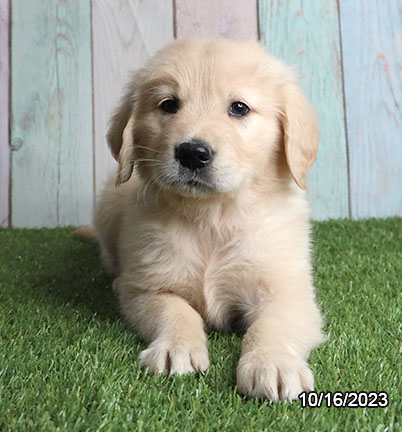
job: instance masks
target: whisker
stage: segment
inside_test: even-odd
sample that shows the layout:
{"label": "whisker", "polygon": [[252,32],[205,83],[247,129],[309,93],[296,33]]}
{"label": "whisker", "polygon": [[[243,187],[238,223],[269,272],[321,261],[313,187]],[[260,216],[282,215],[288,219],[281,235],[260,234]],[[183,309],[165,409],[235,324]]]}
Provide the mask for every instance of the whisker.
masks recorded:
{"label": "whisker", "polygon": [[144,163],[136,164],[135,166],[136,168],[151,167],[159,167],[164,165],[162,164],[158,164],[154,162],[147,162],[149,163]]}
{"label": "whisker", "polygon": [[148,158],[139,158],[134,160],[136,161],[134,162],[148,161],[157,162],[161,162],[160,160]]}
{"label": "whisker", "polygon": [[[171,173],[162,172],[154,177],[152,173],[145,178],[138,192],[137,197],[137,203],[141,198],[145,206],[148,193],[149,189],[156,189],[155,199],[155,203],[157,203],[160,194],[163,189],[160,183],[165,183],[170,184],[176,180],[175,175]],[[158,163],[141,164],[141,167],[148,166],[164,166],[164,163],[160,161],[157,161]]]}
{"label": "whisker", "polygon": [[137,203],[141,196],[142,194],[144,205],[145,203],[145,192],[148,187],[149,183],[149,179],[153,176],[152,175],[151,173],[147,178],[143,180],[143,183],[140,188],[137,195]]}
{"label": "whisker", "polygon": [[[164,183],[167,179],[168,181],[168,185],[170,182],[169,180],[173,178],[171,174],[167,173],[165,175],[161,176],[157,179],[159,179],[161,183]],[[157,192],[155,198],[155,202],[157,202],[159,198],[160,192],[161,194],[162,189],[161,185],[156,183],[157,188]]]}
{"label": "whisker", "polygon": [[134,143],[133,148],[140,148],[155,152],[156,153],[161,153],[161,151],[160,150],[156,150],[148,147],[135,144]]}

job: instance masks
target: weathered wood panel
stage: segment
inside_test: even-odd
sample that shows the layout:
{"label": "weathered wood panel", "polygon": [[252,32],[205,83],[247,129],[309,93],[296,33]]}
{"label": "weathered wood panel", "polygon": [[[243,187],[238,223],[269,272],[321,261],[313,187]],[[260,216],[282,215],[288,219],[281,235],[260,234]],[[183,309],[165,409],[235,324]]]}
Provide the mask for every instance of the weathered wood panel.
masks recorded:
{"label": "weathered wood panel", "polygon": [[93,204],[93,167],[92,122],[90,6],[89,0],[59,0],[55,1],[37,0],[13,0],[12,5],[12,205],[12,225],[31,227],[90,223]]}
{"label": "weathered wood panel", "polygon": [[174,36],[173,21],[173,1],[149,0],[145,1],[133,0],[124,0],[117,2],[113,0],[98,0],[93,2],[92,16],[93,24],[93,50],[94,104],[95,163],[96,191],[100,191],[108,174],[114,169],[115,163],[107,146],[105,137],[107,124],[119,98],[123,93],[123,88],[129,77],[129,72],[141,67],[149,57],[165,44],[173,40]]}
{"label": "weathered wood panel", "polygon": [[380,217],[402,214],[402,4],[400,0],[357,0],[351,1],[341,0],[340,4],[347,124],[350,164],[351,213],[353,218]]}
{"label": "weathered wood panel", "polygon": [[348,201],[348,186],[347,153],[344,119],[341,57],[337,2],[336,0],[315,1],[291,0],[286,1],[268,0],[259,0],[259,19],[261,40],[269,52],[282,59],[289,65],[296,65],[302,85],[317,111],[320,121],[322,136],[317,160],[309,174],[308,181],[308,195],[311,202],[314,220],[349,216]]}
{"label": "weathered wood panel", "polygon": [[9,135],[9,0],[1,0],[0,3],[0,227],[6,227],[9,223],[9,188],[10,158]]}
{"label": "weathered wood panel", "polygon": [[175,0],[175,33],[177,38],[182,38],[194,36],[202,36],[217,37],[222,36],[234,39],[258,39],[257,0],[206,0],[202,1],[196,0]]}

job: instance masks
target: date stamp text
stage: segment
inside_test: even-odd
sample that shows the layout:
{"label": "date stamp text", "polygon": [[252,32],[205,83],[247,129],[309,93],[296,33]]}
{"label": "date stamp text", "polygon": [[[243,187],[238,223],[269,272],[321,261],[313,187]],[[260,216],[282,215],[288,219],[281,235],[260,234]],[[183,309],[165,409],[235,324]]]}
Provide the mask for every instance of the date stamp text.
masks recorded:
{"label": "date stamp text", "polygon": [[356,392],[352,391],[344,392],[320,392],[318,393],[313,391],[311,392],[303,392],[298,396],[301,402],[302,407],[318,408],[324,406],[329,407],[356,408],[383,408],[387,407],[389,402],[387,393],[382,391],[380,392]]}

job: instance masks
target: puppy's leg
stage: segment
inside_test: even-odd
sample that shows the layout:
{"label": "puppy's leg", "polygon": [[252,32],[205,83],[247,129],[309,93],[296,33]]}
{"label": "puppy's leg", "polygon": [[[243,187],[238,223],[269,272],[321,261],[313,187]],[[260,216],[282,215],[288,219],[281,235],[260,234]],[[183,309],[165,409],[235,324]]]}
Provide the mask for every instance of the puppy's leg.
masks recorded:
{"label": "puppy's leg", "polygon": [[239,393],[254,397],[265,397],[273,401],[280,399],[294,400],[303,391],[312,391],[314,384],[313,375],[306,362],[310,350],[324,340],[321,331],[322,324],[320,314],[315,303],[314,297],[311,289],[307,292],[299,290],[291,290],[276,293],[270,301],[260,306],[252,316],[250,325],[243,339],[241,356],[237,370],[237,385]]}
{"label": "puppy's leg", "polygon": [[170,374],[176,373],[180,375],[194,371],[205,371],[209,365],[206,337],[203,326],[203,321],[199,313],[188,304],[184,299],[173,294],[146,293],[138,295],[127,295],[124,291],[120,296],[120,302],[125,316],[133,327],[146,341],[150,342],[148,348],[141,352],[139,358],[141,364],[148,367],[151,371],[161,373],[166,371]]}

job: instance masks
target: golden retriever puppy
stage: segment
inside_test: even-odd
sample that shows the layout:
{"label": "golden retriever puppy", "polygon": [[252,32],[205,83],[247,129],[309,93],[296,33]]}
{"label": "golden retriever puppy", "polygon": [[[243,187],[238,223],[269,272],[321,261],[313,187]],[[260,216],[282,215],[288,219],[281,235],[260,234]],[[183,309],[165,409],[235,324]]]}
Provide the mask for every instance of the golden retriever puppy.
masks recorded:
{"label": "golden retriever puppy", "polygon": [[117,275],[114,284],[124,316],[133,329],[150,344],[140,355],[140,362],[152,371],[182,374],[194,371],[204,371],[209,364],[206,329],[225,330],[240,326],[245,330],[237,373],[237,387],[240,394],[271,399],[295,399],[303,390],[313,390],[313,375],[306,362],[310,350],[323,340],[321,316],[316,305],[311,272],[309,245],[309,210],[304,194],[306,174],[316,157],[319,139],[316,116],[301,91],[291,70],[279,61],[266,55],[262,47],[254,42],[235,42],[227,40],[195,39],[175,42],[160,50],[143,68],[134,74],[112,119],[107,141],[119,165],[117,178],[111,179],[99,199],[95,214],[95,230],[107,267]]}

